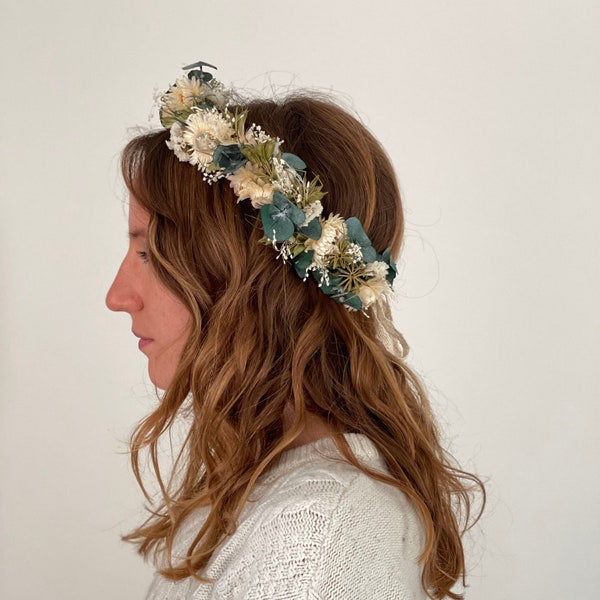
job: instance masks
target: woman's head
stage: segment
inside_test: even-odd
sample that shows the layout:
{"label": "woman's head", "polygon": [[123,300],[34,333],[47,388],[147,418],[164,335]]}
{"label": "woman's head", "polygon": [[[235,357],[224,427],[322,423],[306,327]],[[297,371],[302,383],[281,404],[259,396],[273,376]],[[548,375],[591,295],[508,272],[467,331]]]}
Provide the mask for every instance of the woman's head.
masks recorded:
{"label": "woman's head", "polygon": [[[178,299],[190,314],[190,338],[184,362],[188,376],[203,342],[216,327],[224,337],[231,335],[230,327],[236,327],[234,320],[251,319],[256,326],[255,335],[283,349],[297,338],[309,317],[316,312],[329,319],[336,313],[338,319],[365,322],[362,315],[346,313],[343,307],[320,292],[312,277],[304,282],[296,275],[292,266],[277,259],[277,252],[260,241],[264,234],[258,213],[247,200],[239,201],[226,179],[209,185],[194,166],[180,161],[167,146],[168,131],[159,131],[133,139],[123,152],[122,165],[125,182],[135,203],[133,212],[148,220],[147,245],[151,270],[174,297]],[[323,215],[358,216],[377,251],[381,252],[390,245],[397,253],[401,243],[403,221],[399,193],[391,163],[380,145],[361,123],[329,100],[297,95],[279,101],[255,100],[241,107],[248,109],[248,123],[258,123],[269,135],[282,139],[285,151],[298,155],[306,162],[308,178],[319,177],[325,191]]]}

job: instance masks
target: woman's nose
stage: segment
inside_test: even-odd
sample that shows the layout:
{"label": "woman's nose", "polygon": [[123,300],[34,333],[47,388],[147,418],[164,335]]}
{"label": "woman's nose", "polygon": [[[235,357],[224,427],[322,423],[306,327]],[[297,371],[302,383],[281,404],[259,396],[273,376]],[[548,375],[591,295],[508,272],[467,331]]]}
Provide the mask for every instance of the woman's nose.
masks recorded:
{"label": "woman's nose", "polygon": [[114,280],[107,293],[105,302],[107,307],[113,311],[122,311],[130,313],[141,310],[143,304],[141,296],[136,289],[134,278],[128,270],[124,261],[121,265],[116,275]]}

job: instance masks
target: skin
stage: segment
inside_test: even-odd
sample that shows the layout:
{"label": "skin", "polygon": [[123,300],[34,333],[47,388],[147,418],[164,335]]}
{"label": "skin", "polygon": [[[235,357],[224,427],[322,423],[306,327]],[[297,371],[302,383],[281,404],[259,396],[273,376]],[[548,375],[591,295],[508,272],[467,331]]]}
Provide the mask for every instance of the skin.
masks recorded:
{"label": "skin", "polygon": [[132,330],[135,336],[140,338],[139,348],[148,358],[148,370],[151,381],[159,388],[165,389],[174,376],[187,336],[191,320],[190,313],[180,300],[158,280],[147,260],[147,234],[149,214],[131,197],[129,209],[129,247],[106,297],[106,305],[112,311],[129,313],[132,320]]}

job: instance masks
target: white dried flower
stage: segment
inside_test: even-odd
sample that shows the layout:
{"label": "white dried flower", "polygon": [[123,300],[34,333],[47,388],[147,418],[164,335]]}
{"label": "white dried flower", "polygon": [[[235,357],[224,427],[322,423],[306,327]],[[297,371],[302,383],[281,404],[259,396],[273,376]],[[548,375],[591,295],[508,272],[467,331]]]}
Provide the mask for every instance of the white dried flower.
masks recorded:
{"label": "white dried flower", "polygon": [[265,143],[272,140],[271,136],[262,130],[262,127],[253,123],[246,131],[246,137],[247,143],[252,144]]}
{"label": "white dried flower", "polygon": [[183,134],[183,138],[190,150],[190,162],[200,167],[205,166],[211,163],[213,159],[213,153],[217,146],[235,143],[234,136],[235,132],[226,119],[216,110],[199,110],[190,115],[187,120],[185,129]]}
{"label": "white dried flower", "polygon": [[185,142],[183,136],[183,126],[177,122],[171,126],[170,133],[170,140],[165,143],[175,154],[178,159],[183,162],[190,162],[190,156],[185,146]]}
{"label": "white dried flower", "polygon": [[377,278],[372,278],[367,281],[358,288],[355,292],[360,299],[365,309],[372,305],[374,303],[378,301],[381,295],[389,291],[389,285],[385,279]]}
{"label": "white dried flower", "polygon": [[324,266],[324,260],[327,255],[333,252],[336,247],[338,242],[346,235],[346,228],[344,219],[337,215],[331,214],[326,220],[322,221],[322,232],[320,238],[317,240],[308,239],[305,243],[306,250],[314,250],[313,262],[320,267]]}
{"label": "white dried flower", "polygon": [[258,208],[265,204],[271,204],[273,198],[274,186],[267,182],[265,182],[254,172],[253,167],[249,162],[244,165],[233,173],[227,176],[231,186],[238,197],[238,202],[245,199],[250,199],[253,207]]}
{"label": "white dried flower", "polygon": [[224,109],[228,102],[230,94],[222,83],[212,80],[210,85],[205,85],[203,91],[205,100],[210,102],[220,109]]}
{"label": "white dried flower", "polygon": [[385,279],[387,275],[389,267],[385,262],[379,261],[375,261],[375,262],[367,264],[365,270],[365,275],[381,279]]}
{"label": "white dried flower", "polygon": [[175,112],[189,110],[199,102],[203,96],[206,88],[205,84],[194,77],[191,78],[183,77],[176,80],[175,84],[171,85],[168,91],[163,97],[164,106],[171,112]]}
{"label": "white dried flower", "polygon": [[358,244],[354,243],[350,243],[347,248],[347,252],[354,257],[354,262],[357,263],[362,261],[363,257],[361,248]]}
{"label": "white dried flower", "polygon": [[304,223],[303,222],[302,227],[306,227],[313,219],[321,216],[323,209],[322,203],[320,201],[316,201],[306,206],[303,210],[306,216]]}

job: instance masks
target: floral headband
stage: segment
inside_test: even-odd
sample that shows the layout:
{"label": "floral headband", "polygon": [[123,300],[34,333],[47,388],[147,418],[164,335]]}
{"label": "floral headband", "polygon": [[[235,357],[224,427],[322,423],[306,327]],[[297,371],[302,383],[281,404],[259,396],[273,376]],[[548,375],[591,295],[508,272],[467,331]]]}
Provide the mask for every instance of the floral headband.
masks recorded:
{"label": "floral headband", "polygon": [[311,275],[324,293],[352,310],[365,310],[389,292],[397,271],[388,247],[381,255],[375,251],[359,220],[355,217],[345,218],[332,214],[324,219],[321,200],[325,194],[317,176],[310,181],[306,174],[306,164],[296,155],[282,152],[283,140],[271,137],[257,124],[246,125],[247,111],[231,107],[234,103],[232,96],[204,67],[217,68],[200,61],[182,68],[188,74],[178,79],[160,98],[160,119],[163,126],[170,131],[170,139],[167,143],[179,160],[195,165],[209,184],[223,178],[228,180],[239,200],[249,199],[253,207],[259,210],[266,243],[271,244],[283,259],[292,263],[298,276],[305,281]]}

